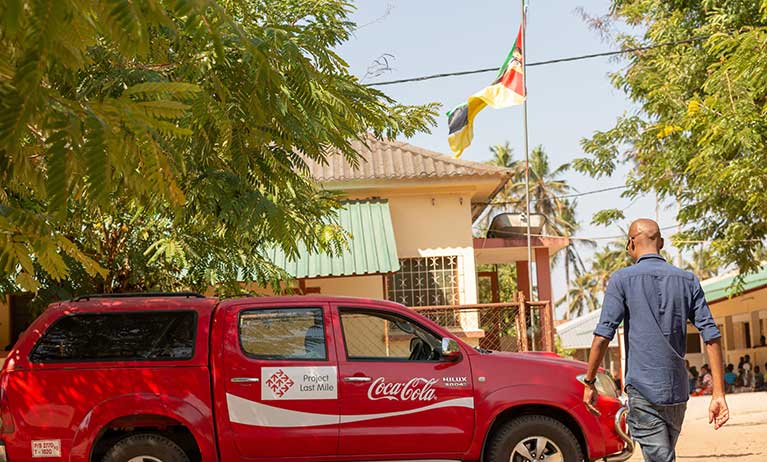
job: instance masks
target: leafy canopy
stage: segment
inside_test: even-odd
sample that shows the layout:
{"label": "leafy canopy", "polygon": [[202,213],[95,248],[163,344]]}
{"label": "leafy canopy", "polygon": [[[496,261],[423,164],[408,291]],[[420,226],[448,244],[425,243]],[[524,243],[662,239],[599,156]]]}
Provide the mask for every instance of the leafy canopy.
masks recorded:
{"label": "leafy canopy", "polygon": [[339,203],[307,176],[304,158],[321,160],[331,149],[356,159],[350,142],[370,132],[380,137],[409,136],[433,124],[434,106],[400,106],[377,90],[361,85],[334,50],[351,36],[355,26],[348,18],[352,6],[345,0],[4,0],[0,6],[0,290],[19,290],[59,284],[73,290],[122,290],[262,281],[280,273],[261,257],[264,248],[277,245],[294,255],[301,240],[312,250],[337,250],[343,237],[331,220]]}
{"label": "leafy canopy", "polygon": [[[597,132],[582,144],[589,157],[575,161],[574,168],[597,177],[611,174],[620,162],[635,166],[627,178],[628,195],[634,196],[655,190],[663,198],[672,198],[680,203],[679,221],[687,231],[676,236],[682,242],[710,240],[714,258],[724,265],[735,264],[745,273],[761,265],[757,256],[767,235],[767,97],[767,0],[709,0],[701,1],[665,0],[613,0],[611,16],[595,22],[610,29],[610,24],[621,21],[645,31],[641,38],[625,34],[614,37],[625,48],[643,44],[650,45],[694,38],[701,40],[639,52],[628,58],[627,66],[612,76],[613,85],[625,92],[640,108],[636,113],[626,114],[609,130]],[[595,217],[599,223],[621,217],[610,210]]]}

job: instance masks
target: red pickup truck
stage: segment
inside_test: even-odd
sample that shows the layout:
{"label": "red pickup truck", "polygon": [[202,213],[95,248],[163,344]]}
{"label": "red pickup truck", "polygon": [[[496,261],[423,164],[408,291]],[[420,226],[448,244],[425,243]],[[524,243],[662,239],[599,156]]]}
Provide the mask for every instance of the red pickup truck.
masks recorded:
{"label": "red pickup truck", "polygon": [[52,305],[27,329],[8,356],[0,373],[0,461],[27,462],[40,460],[126,462],[273,461],[475,461],[502,462],[626,460],[634,449],[623,429],[623,409],[611,379],[599,374],[598,417],[581,403],[583,386],[577,377],[585,372],[585,364],[544,354],[494,352],[472,348],[445,329],[400,304],[376,300],[311,296],[217,300],[193,294],[147,294],[138,296],[90,296]]}

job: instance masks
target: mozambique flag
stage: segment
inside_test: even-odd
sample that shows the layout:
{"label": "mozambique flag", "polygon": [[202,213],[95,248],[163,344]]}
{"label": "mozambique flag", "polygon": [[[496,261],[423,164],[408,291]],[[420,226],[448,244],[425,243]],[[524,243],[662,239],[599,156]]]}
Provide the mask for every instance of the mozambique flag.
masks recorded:
{"label": "mozambique flag", "polygon": [[526,92],[524,87],[523,38],[522,26],[521,25],[512,49],[505,60],[492,84],[469,97],[467,102],[457,107],[448,113],[449,125],[449,135],[448,139],[450,147],[458,158],[470,144],[473,138],[473,121],[477,113],[489,105],[496,109],[522,104],[526,96]]}

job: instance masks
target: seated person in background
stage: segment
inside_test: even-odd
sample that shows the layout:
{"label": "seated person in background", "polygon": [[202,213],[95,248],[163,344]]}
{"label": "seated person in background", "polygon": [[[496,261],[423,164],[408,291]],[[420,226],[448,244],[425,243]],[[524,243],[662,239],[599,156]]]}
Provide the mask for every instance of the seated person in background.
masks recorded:
{"label": "seated person in background", "polygon": [[707,395],[711,395],[713,390],[713,382],[712,377],[709,370],[708,365],[704,365],[701,369],[700,374],[700,382],[699,386],[693,394],[695,396]]}
{"label": "seated person in background", "polygon": [[767,389],[765,386],[765,376],[761,371],[759,366],[755,366],[754,371],[754,387],[755,391],[761,391]]}
{"label": "seated person in background", "polygon": [[737,377],[737,376],[734,372],[734,364],[730,364],[726,366],[726,371],[724,375],[725,384],[727,393],[732,393]]}
{"label": "seated person in background", "polygon": [[745,379],[745,372],[743,368],[739,368],[738,370],[737,377],[735,381],[734,386],[736,390],[744,387]]}
{"label": "seated person in background", "polygon": [[752,387],[752,367],[751,362],[750,355],[745,355],[743,367],[744,371],[744,380],[743,387]]}
{"label": "seated person in background", "polygon": [[752,370],[750,369],[744,369],[744,387],[748,389],[748,390],[752,390],[754,386],[754,375]]}

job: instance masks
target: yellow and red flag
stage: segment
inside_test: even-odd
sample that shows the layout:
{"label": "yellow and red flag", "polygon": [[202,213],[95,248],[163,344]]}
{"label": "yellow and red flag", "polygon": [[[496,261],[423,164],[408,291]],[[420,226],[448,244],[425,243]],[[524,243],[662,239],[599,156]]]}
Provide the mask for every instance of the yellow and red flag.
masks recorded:
{"label": "yellow and red flag", "polygon": [[496,109],[522,104],[527,96],[524,82],[523,41],[523,27],[521,25],[512,49],[501,67],[493,83],[468,98],[468,102],[461,105],[448,112],[449,126],[449,134],[448,141],[451,149],[458,158],[470,144],[473,138],[473,122],[476,114],[488,105]]}

